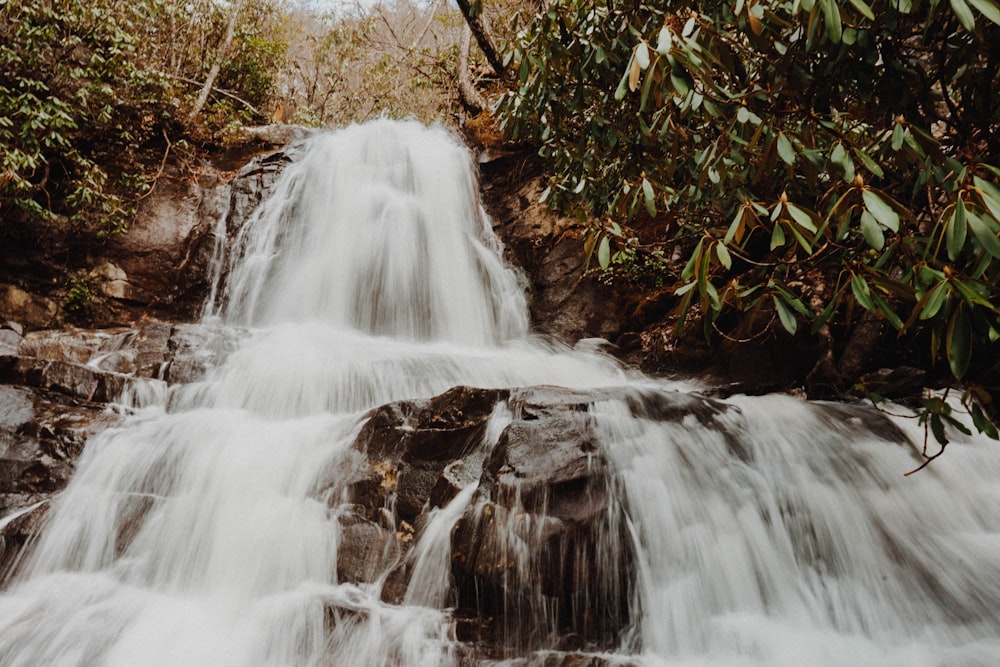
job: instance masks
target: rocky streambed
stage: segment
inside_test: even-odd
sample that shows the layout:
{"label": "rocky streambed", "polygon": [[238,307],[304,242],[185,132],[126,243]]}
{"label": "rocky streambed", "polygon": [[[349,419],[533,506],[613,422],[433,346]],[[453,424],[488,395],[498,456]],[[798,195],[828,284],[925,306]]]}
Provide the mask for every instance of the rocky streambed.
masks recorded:
{"label": "rocky streambed", "polygon": [[[524,665],[592,666],[622,663],[597,656],[627,643],[635,575],[626,520],[609,462],[595,439],[590,406],[599,401],[623,401],[636,416],[676,422],[690,415],[706,423],[727,409],[721,403],[688,394],[644,396],[622,390],[574,390],[545,386],[503,389],[459,387],[429,399],[396,401],[368,411],[353,444],[352,465],[329,471],[314,491],[342,527],[337,557],[337,581],[379,587],[386,604],[425,604],[452,609],[456,636],[468,664],[518,656]],[[137,405],[163,399],[171,386],[197,381],[240,345],[236,331],[217,327],[146,320],[135,327],[93,330],[75,329],[21,333],[14,327],[3,328],[0,366],[0,518],[0,571],[8,582],[44,525],[49,502],[67,483],[86,440],[102,430],[119,427]],[[416,569],[438,566],[445,577],[437,591],[415,592],[410,584]],[[338,623],[351,623],[352,609],[329,608],[331,633]],[[128,531],[123,531],[118,551],[127,548]]]}

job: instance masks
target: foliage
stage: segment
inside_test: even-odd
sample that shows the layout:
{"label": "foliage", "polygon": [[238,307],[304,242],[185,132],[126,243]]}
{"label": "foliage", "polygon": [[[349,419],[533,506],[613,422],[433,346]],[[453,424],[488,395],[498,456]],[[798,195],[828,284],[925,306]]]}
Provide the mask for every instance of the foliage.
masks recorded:
{"label": "foliage", "polygon": [[548,194],[551,203],[596,217],[588,243],[603,268],[630,242],[626,224],[656,221],[659,242],[680,244],[686,259],[674,275],[681,324],[689,310],[701,311],[707,332],[723,326],[727,312],[773,318],[791,335],[808,326],[813,335],[832,328],[843,338],[862,318],[882,318],[904,342],[922,341],[927,359],[967,385],[966,403],[994,411],[1000,375],[995,345],[1000,336],[1000,137],[1000,8],[994,0],[773,0],[633,2],[553,0],[522,31],[508,56],[518,70],[518,84],[499,103],[498,114],[510,138],[536,141],[553,177]]}
{"label": "foliage", "polygon": [[82,271],[74,274],[67,279],[66,290],[65,306],[68,311],[76,313],[83,311],[93,302],[97,295],[95,291],[93,278],[86,271]]}
{"label": "foliage", "polygon": [[111,0],[85,2],[80,0],[5,0],[0,6],[0,202],[5,218],[12,207],[33,218],[65,214],[78,223],[103,233],[123,230],[132,214],[135,197],[145,184],[128,170],[128,155],[155,135],[170,111],[166,98],[167,86],[161,77],[137,67],[130,58],[135,49],[135,37],[128,30],[130,15],[123,16]]}
{"label": "foliage", "polygon": [[[225,8],[212,0],[142,0],[124,4],[109,0],[0,0],[0,210],[5,218],[41,219],[64,215],[79,227],[100,234],[122,232],[132,219],[138,200],[154,181],[148,165],[159,163],[164,151],[179,147],[185,131],[178,120],[211,64],[225,24]],[[235,118],[264,119],[258,108],[269,104],[275,89],[275,72],[286,48],[280,39],[275,0],[255,0],[248,4],[218,86],[229,89],[229,97],[217,97],[206,118],[219,127]]]}

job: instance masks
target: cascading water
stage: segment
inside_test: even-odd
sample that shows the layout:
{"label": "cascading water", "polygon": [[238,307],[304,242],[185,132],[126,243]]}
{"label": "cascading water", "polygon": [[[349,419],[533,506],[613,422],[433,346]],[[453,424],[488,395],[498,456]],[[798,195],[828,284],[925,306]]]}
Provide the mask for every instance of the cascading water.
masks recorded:
{"label": "cascading water", "polygon": [[[561,349],[529,337],[524,298],[480,210],[470,157],[446,132],[409,123],[378,122],[316,137],[235,239],[220,303],[209,303],[210,318],[240,331],[241,346],[201,381],[175,388],[88,443],[71,485],[53,502],[44,534],[0,599],[0,666],[447,666],[488,661],[462,650],[453,625],[449,538],[461,516],[483,519],[490,500],[473,480],[428,515],[403,563],[410,578],[397,604],[381,601],[389,572],[374,572],[369,584],[337,582],[348,482],[360,454],[351,446],[366,423],[366,410],[390,401],[430,397],[457,385],[488,387],[554,385],[583,389],[619,387],[603,398],[592,398],[583,419],[610,464],[606,533],[591,561],[606,568],[572,575],[602,579],[591,587],[597,607],[625,599],[627,626],[578,665],[1000,665],[1000,457],[976,439],[951,445],[946,456],[916,477],[901,477],[914,463],[915,427],[859,408],[808,404],[788,397],[732,398],[705,414],[663,418],[664,404],[692,388],[634,376],[600,355]],[[511,510],[509,540],[523,551],[502,592],[537,605],[539,619],[560,616],[532,560],[549,525],[514,530],[523,513]],[[522,408],[501,400],[463,465],[486,467]],[[544,628],[528,641],[512,637],[500,659],[517,665],[519,647],[535,651],[532,664],[560,664],[544,651],[567,643]],[[616,568],[627,550],[635,580]]]}

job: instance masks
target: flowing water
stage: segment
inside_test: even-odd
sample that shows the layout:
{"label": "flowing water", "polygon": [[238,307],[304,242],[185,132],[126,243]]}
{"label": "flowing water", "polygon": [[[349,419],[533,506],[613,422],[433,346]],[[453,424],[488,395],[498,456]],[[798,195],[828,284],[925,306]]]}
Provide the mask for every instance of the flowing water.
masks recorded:
{"label": "flowing water", "polygon": [[[545,384],[579,388],[622,386],[647,393],[690,392],[694,387],[637,377],[599,354],[566,349],[530,336],[525,297],[480,209],[471,157],[446,131],[383,121],[317,136],[228,248],[224,283],[214,288],[206,319],[236,331],[240,346],[201,381],[149,394],[124,424],[89,441],[70,486],[53,501],[43,536],[0,598],[0,666],[355,667],[458,665],[464,660],[450,612],[449,534],[475,494],[472,485],[432,513],[409,554],[412,578],[401,605],[380,602],[380,585],[337,582],[344,475],[356,459],[351,444],[364,423],[366,409],[394,400],[434,396],[453,386],[510,387]],[[737,398],[711,428],[693,418],[666,422],[637,416],[620,400],[594,401],[589,413],[614,472],[615,502],[625,507],[636,571],[630,628],[600,658],[610,665],[1000,665],[1000,450],[975,438],[956,443],[926,471],[904,478],[915,462],[913,444],[923,437],[911,420],[889,421],[864,409],[809,404],[790,397]],[[513,415],[498,404],[481,447],[492,447]],[[620,572],[594,574],[614,582]]]}

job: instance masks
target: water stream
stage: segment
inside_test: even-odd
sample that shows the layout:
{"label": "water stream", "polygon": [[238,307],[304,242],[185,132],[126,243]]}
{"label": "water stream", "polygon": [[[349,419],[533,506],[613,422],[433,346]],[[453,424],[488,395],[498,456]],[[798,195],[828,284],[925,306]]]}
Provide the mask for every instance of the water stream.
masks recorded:
{"label": "water stream", "polygon": [[[598,353],[570,349],[531,336],[524,293],[479,207],[474,167],[466,150],[443,130],[382,120],[317,136],[234,240],[207,308],[206,320],[237,331],[239,347],[200,381],[149,396],[123,424],[89,441],[70,485],[52,504],[45,531],[16,578],[0,596],[0,665],[7,667],[309,667],[456,666],[466,663],[449,609],[449,534],[476,491],[472,486],[432,513],[408,556],[413,576],[402,605],[380,601],[381,578],[368,585],[337,581],[344,475],[355,462],[352,444],[370,408],[395,400],[435,396],[453,386],[512,387],[546,384],[577,388],[624,386],[647,392],[691,392],[695,385],[642,378]],[[694,418],[667,422],[638,417],[620,400],[595,401],[589,412],[615,473],[613,486],[626,513],[636,565],[632,628],[594,664],[730,666],[1000,665],[1000,453],[990,441],[959,440],[929,470],[904,479],[922,434],[912,420],[889,421],[863,409],[814,405],[786,396],[729,399],[730,410],[711,429]],[[481,447],[491,448],[512,415],[502,404],[495,411]]]}

